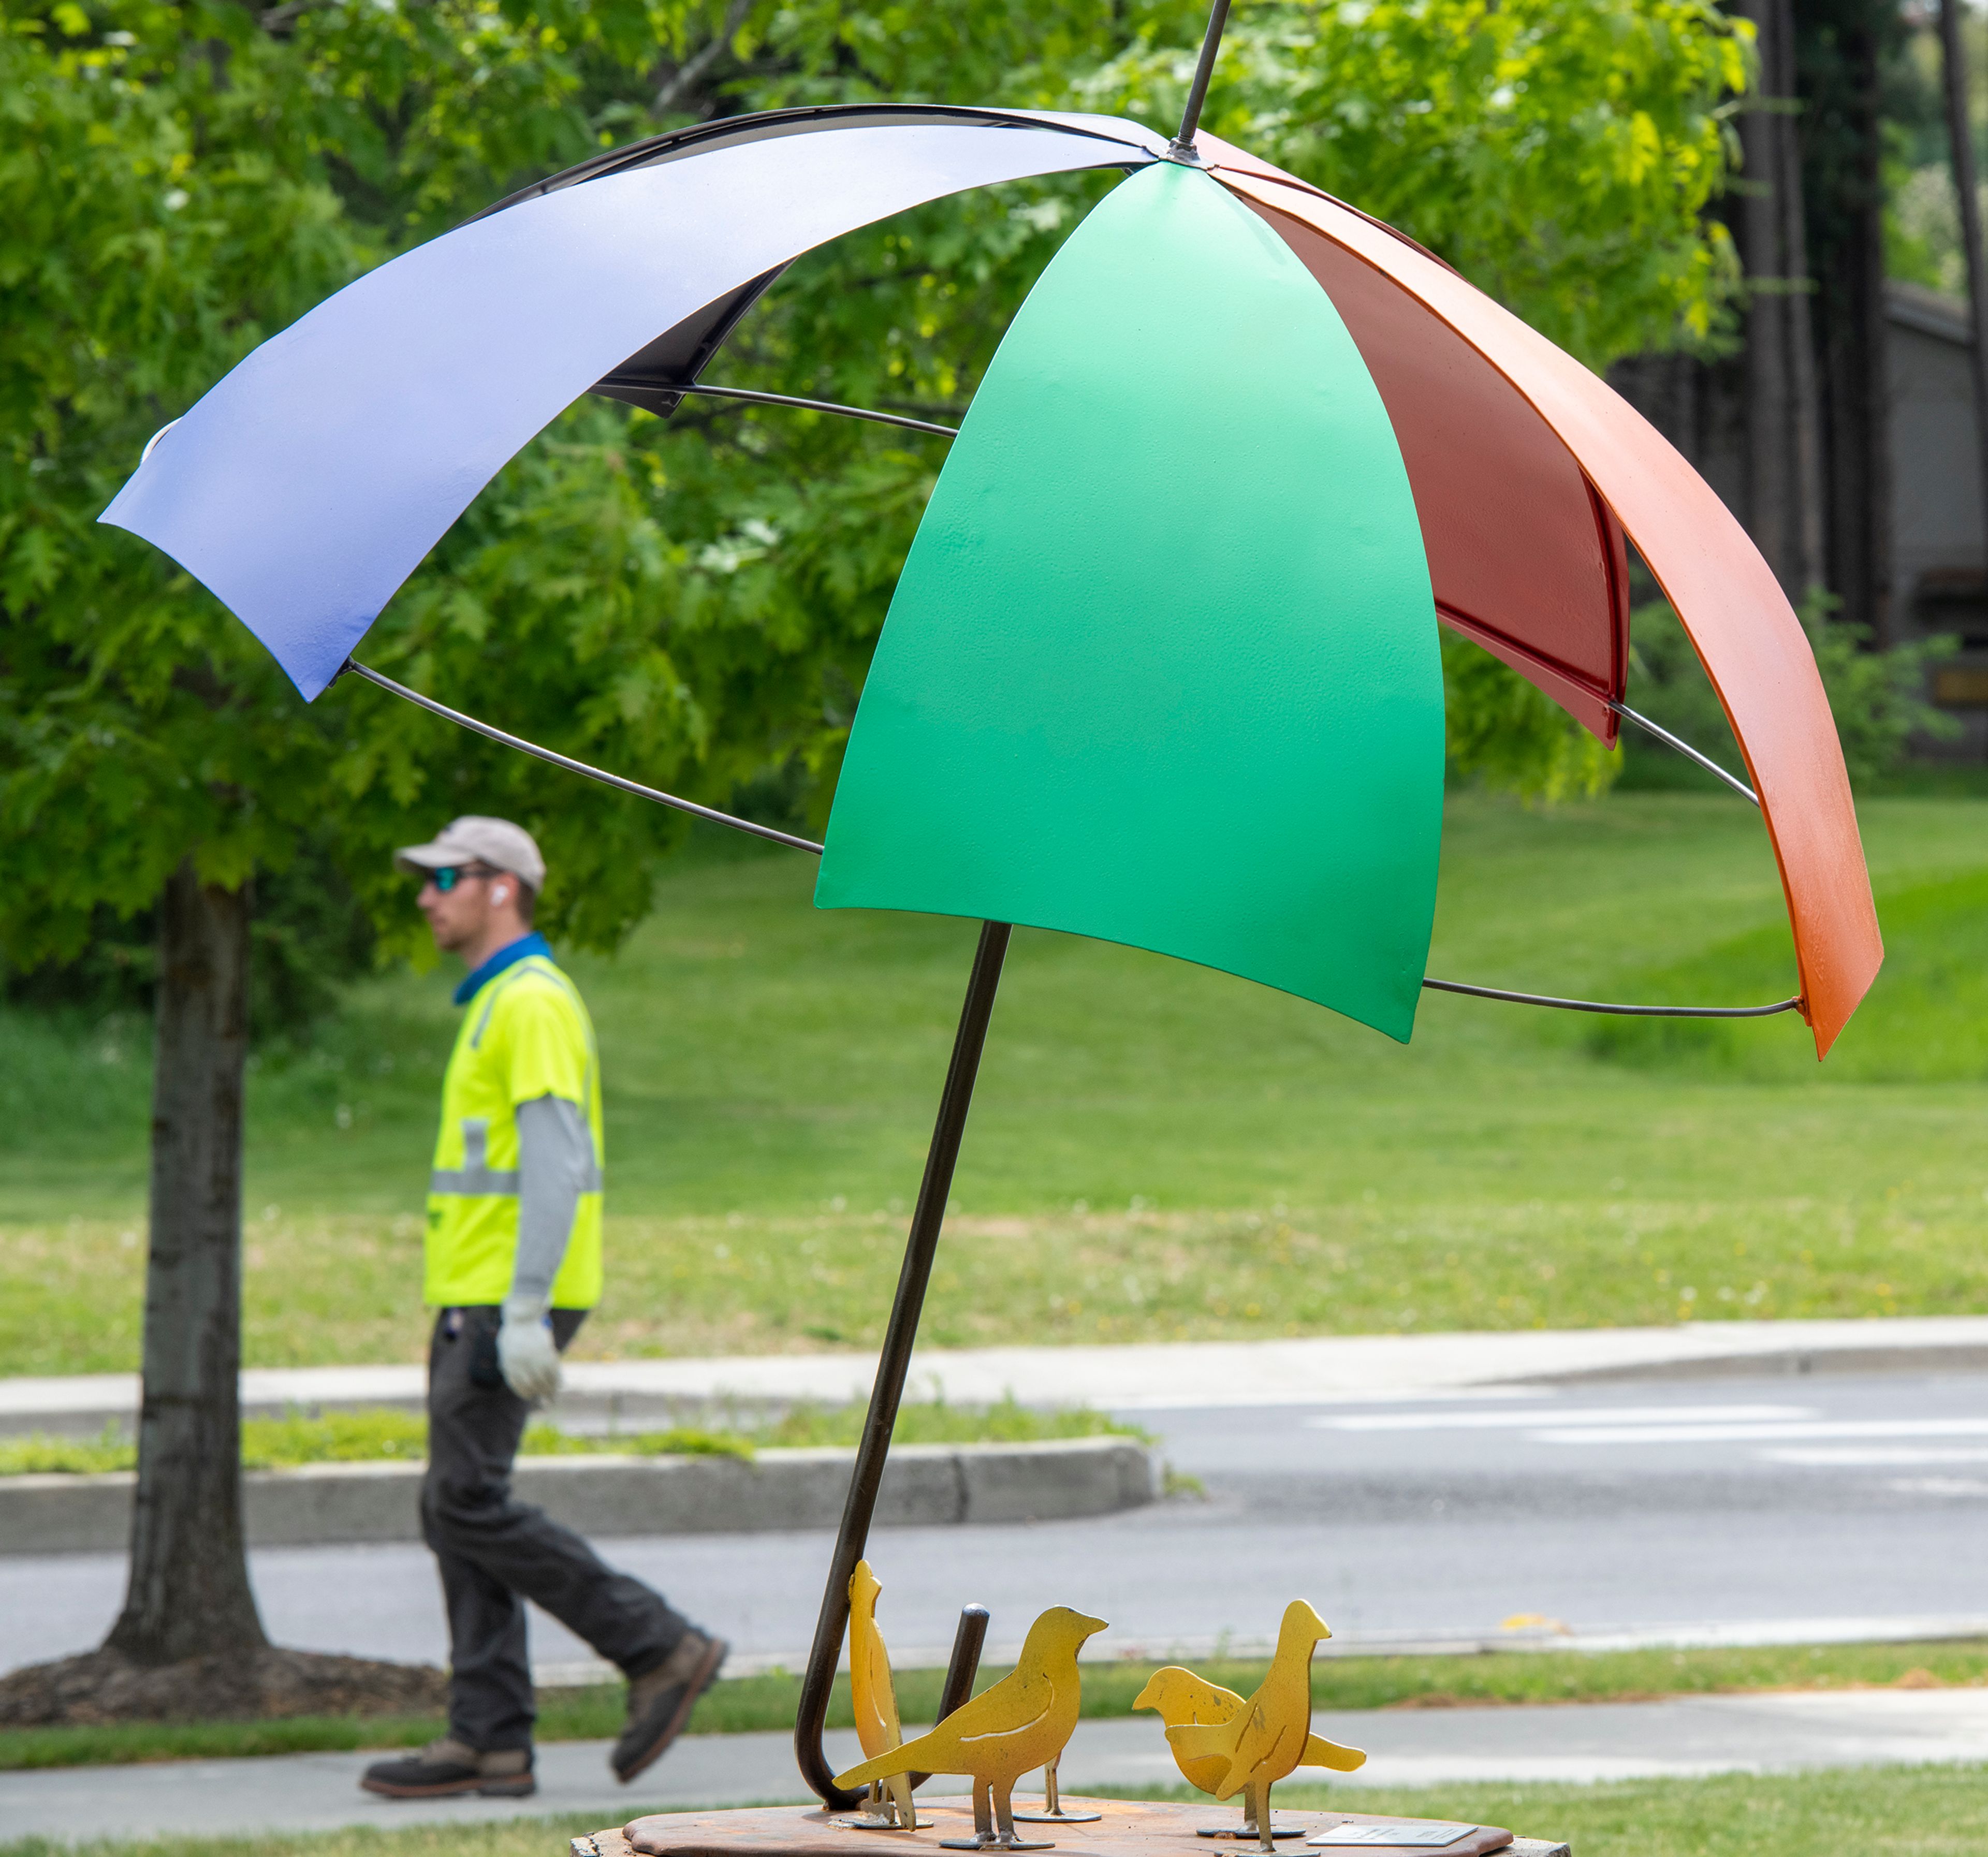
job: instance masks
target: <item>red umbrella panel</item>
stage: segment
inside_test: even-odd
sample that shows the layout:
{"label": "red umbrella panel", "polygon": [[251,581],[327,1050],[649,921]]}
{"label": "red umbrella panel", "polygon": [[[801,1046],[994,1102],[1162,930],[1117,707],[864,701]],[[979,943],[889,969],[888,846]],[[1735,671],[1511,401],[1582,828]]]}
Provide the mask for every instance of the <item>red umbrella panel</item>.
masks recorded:
{"label": "red umbrella panel", "polygon": [[1282,235],[1333,299],[1372,374],[1400,442],[1422,523],[1439,612],[1531,681],[1604,740],[1612,741],[1627,674],[1625,539],[1635,544],[1693,642],[1744,755],[1777,860],[1793,929],[1804,1016],[1824,1055],[1875,977],[1883,951],[1846,773],[1827,699],[1805,633],[1773,574],[1731,512],[1677,451],[1604,381],[1410,240],[1295,178],[1203,133],[1198,146],[1210,170]]}

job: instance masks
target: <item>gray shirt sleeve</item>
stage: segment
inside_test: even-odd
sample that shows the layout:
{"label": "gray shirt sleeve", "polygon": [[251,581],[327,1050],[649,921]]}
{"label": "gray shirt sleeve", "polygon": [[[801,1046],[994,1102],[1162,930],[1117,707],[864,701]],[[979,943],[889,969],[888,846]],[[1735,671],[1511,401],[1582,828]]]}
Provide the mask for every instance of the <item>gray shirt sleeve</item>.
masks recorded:
{"label": "gray shirt sleeve", "polygon": [[516,1111],[519,1142],[519,1234],[512,1296],[547,1304],[568,1243],[582,1192],[598,1187],[598,1172],[590,1130],[579,1105],[566,1099],[549,1095],[519,1104]]}

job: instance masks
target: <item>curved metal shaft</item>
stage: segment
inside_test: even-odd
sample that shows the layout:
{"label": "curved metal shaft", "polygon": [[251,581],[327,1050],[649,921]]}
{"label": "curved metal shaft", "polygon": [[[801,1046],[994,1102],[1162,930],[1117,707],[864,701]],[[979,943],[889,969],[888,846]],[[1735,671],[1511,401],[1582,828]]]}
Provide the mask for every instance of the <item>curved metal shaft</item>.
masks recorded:
{"label": "curved metal shaft", "polygon": [[805,1674],[794,1734],[796,1758],[803,1778],[831,1809],[850,1810],[864,1795],[837,1787],[822,1746],[828,1703],[847,1625],[849,1581],[864,1552],[903,1390],[1011,929],[1008,924],[989,922],[982,925],[908,1238]]}
{"label": "curved metal shaft", "polygon": [[772,392],[695,384],[669,390],[676,392],[828,413],[927,434],[950,437],[958,436],[958,428],[904,415]]}
{"label": "curved metal shaft", "polygon": [[1717,777],[1728,786],[1757,807],[1761,805],[1756,791],[1710,758],[1650,719],[1618,702],[1611,702],[1610,706],[1618,715],[1631,722]]}
{"label": "curved metal shaft", "polygon": [[621,791],[741,832],[820,856],[823,850],[820,844],[636,783],[533,743],[431,699],[348,658],[338,675],[353,674],[429,712],[496,742]]}
{"label": "curved metal shaft", "polygon": [[1603,1003],[1521,993],[1425,977],[1421,983],[1425,989],[1541,1007],[1627,1016],[1715,1019],[1740,1019],[1763,1017],[1799,1010],[1802,1003],[1800,995],[1768,1005],[1736,1007],[1703,1007]]}
{"label": "curved metal shaft", "polygon": [[[497,742],[615,789],[762,839],[820,856],[821,844],[648,787],[535,744],[425,696],[350,658],[339,675],[349,671],[436,715]],[[1800,1009],[1800,996],[1765,1006],[1741,1007],[1706,1007],[1651,1006],[1589,1001],[1533,994],[1425,977],[1422,984],[1426,989],[1540,1007],[1629,1016],[1720,1019],[1763,1017]],[[1617,705],[1621,713],[1696,760],[1758,804],[1753,791],[1678,739],[1627,709]],[[1002,948],[995,956],[986,1002],[989,1010],[1008,933],[1006,926],[989,924],[983,928],[981,955],[975,956],[975,983],[979,982],[989,932],[999,927]],[[945,1159],[945,1178],[948,1185],[967,1102],[970,1100],[974,1073],[970,1069],[964,1079],[965,1096],[959,1106],[960,1127],[952,1132],[952,1152]],[[944,1101],[928,1168],[927,1188],[931,1185],[931,1168],[938,1159],[941,1137],[946,1129],[946,1105]],[[926,1213],[925,1193],[922,1191],[910,1242],[915,1250],[919,1243],[919,1220]],[[929,1238],[935,1245],[945,1199],[941,1192]],[[847,1578],[860,1553],[860,1544],[843,1575],[845,1615]],[[890,1405],[893,1422],[902,1382]],[[948,1101],[954,1088],[955,1076],[948,1075]],[[975,1043],[972,1064],[977,1067],[979,1046]],[[967,1035],[967,1018],[963,1014],[960,1036]],[[921,1305],[925,1284],[921,1279],[917,1294]],[[975,997],[970,984],[968,1005],[970,1010]],[[959,1064],[960,1049],[955,1046],[955,1068]],[[985,1040],[984,1017],[977,1037]],[[928,1254],[924,1267],[928,1275],[931,1260]],[[911,1328],[915,1331],[917,1317],[914,1310]],[[899,1296],[902,1301],[905,1288],[901,1281]],[[867,1513],[862,1524],[867,1534]]]}

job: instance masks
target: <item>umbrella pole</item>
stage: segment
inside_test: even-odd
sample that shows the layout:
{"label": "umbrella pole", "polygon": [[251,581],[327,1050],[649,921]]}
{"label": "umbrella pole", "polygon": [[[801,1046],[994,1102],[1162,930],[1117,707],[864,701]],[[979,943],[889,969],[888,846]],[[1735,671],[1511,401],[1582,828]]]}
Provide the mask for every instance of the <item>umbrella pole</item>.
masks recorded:
{"label": "umbrella pole", "polygon": [[1198,127],[1230,7],[1231,0],[1214,0],[1178,130],[1168,150],[1170,158],[1193,157]]}
{"label": "umbrella pole", "polygon": [[[853,1809],[864,1795],[837,1787],[822,1747],[827,1706],[847,1625],[849,1581],[863,1554],[886,1461],[1010,932],[1009,924],[987,922],[982,927],[923,1177],[808,1662],[797,1713],[794,1745],[803,1779],[831,1809]],[[948,1709],[958,1706],[971,1683],[986,1616],[975,1608],[979,1629],[971,1630],[964,1615],[947,1686]]]}

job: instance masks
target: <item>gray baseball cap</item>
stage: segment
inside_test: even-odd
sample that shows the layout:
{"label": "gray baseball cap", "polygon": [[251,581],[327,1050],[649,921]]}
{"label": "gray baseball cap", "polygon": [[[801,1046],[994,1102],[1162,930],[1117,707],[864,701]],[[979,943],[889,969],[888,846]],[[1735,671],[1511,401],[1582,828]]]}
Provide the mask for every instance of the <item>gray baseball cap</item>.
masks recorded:
{"label": "gray baseball cap", "polygon": [[419,874],[448,867],[481,863],[517,876],[536,891],[543,888],[546,867],[532,835],[515,824],[499,818],[471,815],[455,819],[429,844],[403,848],[395,854],[395,866],[410,873]]}

